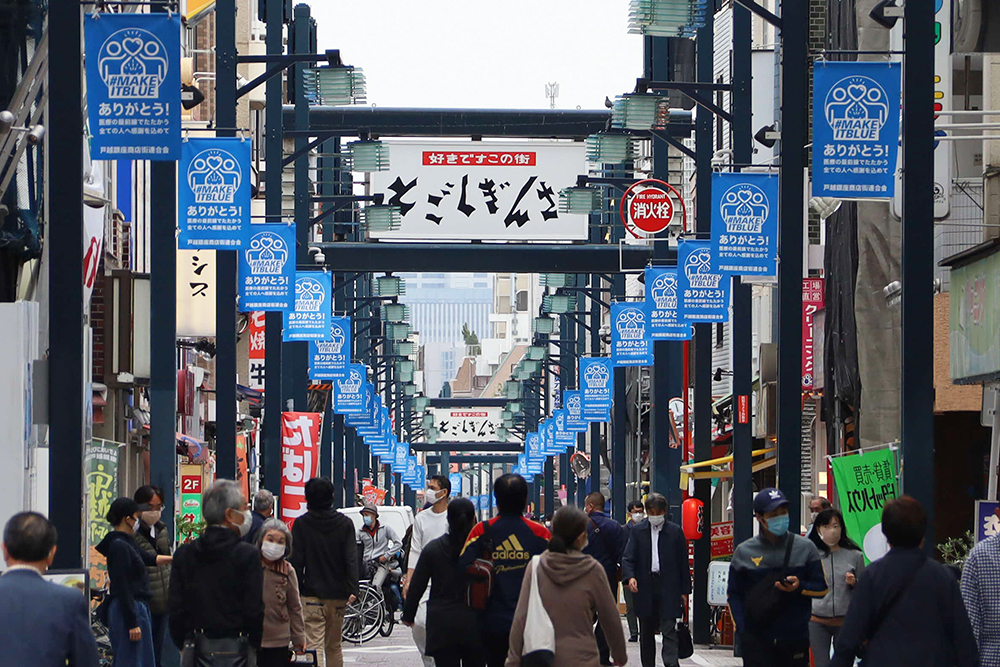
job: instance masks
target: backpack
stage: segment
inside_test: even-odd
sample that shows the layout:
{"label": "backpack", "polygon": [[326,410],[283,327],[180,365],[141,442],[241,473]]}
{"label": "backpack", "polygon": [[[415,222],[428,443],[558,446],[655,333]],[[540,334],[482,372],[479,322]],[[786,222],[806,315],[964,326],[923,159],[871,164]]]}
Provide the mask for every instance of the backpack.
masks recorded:
{"label": "backpack", "polygon": [[495,578],[493,561],[492,557],[493,551],[493,546],[488,536],[489,524],[483,521],[483,542],[479,556],[471,564],[466,567],[465,573],[467,578],[466,603],[472,609],[480,611],[485,610],[493,590]]}

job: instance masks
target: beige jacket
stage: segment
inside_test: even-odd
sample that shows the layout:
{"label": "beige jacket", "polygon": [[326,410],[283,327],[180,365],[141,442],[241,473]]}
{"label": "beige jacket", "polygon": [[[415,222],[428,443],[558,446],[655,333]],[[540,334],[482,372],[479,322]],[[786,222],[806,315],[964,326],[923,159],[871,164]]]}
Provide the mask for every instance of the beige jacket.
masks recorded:
{"label": "beige jacket", "polygon": [[[627,661],[626,645],[617,605],[611,593],[606,574],[600,564],[590,556],[580,552],[556,553],[548,551],[541,555],[538,582],[541,600],[552,622],[555,633],[555,648],[554,667],[599,667],[599,654],[594,633],[594,612],[605,631],[613,660],[621,665]],[[511,631],[506,667],[520,667],[523,644],[523,633],[526,620],[531,583],[532,568],[528,567],[525,574]]]}
{"label": "beige jacket", "polygon": [[268,648],[288,647],[290,643],[294,645],[305,645],[304,621],[296,573],[289,563],[282,559],[275,564],[263,564],[263,599],[265,607],[262,646]]}

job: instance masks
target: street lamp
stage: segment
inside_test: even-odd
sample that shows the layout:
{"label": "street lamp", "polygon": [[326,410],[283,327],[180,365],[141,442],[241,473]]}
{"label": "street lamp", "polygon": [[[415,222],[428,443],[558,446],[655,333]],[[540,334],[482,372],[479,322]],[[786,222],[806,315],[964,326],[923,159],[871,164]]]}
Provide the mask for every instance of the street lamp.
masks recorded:
{"label": "street lamp", "polygon": [[386,328],[388,338],[398,341],[405,341],[409,336],[411,332],[410,324],[405,322],[390,322]]}
{"label": "street lamp", "polygon": [[510,412],[514,414],[519,414],[522,410],[522,403],[519,401],[510,401],[507,405]]}
{"label": "street lamp", "polygon": [[497,437],[502,441],[506,441],[509,435],[508,427],[502,426],[497,428],[496,433]]}
{"label": "street lamp", "polygon": [[379,140],[360,140],[348,144],[347,149],[350,156],[350,167],[352,171],[361,172],[375,172],[389,170],[389,147]]}
{"label": "street lamp", "polygon": [[553,288],[572,287],[576,287],[577,281],[577,274],[555,273],[541,274],[540,279],[542,286]]}
{"label": "street lamp", "polygon": [[629,33],[660,37],[695,37],[697,29],[704,27],[707,11],[706,0],[631,0],[629,15]]}
{"label": "street lamp", "polygon": [[547,348],[542,346],[530,346],[527,351],[527,359],[538,361],[543,361],[548,358],[549,352]]}
{"label": "street lamp", "polygon": [[611,123],[612,127],[620,129],[639,130],[649,130],[655,127],[666,125],[668,118],[668,109],[666,99],[654,94],[644,93],[629,93],[616,97],[613,105]]}
{"label": "street lamp", "polygon": [[377,277],[374,286],[374,295],[380,297],[396,297],[406,294],[406,285],[404,280],[397,276],[388,275]]}
{"label": "street lamp", "polygon": [[506,381],[504,384],[504,394],[507,399],[517,399],[522,397],[522,389],[520,381]]}
{"label": "street lamp", "polygon": [[398,372],[405,374],[413,374],[415,367],[415,361],[408,359],[400,359],[395,362],[395,366]]}
{"label": "street lamp", "polygon": [[414,410],[417,412],[421,412],[425,410],[429,407],[430,403],[430,398],[425,396],[417,396],[414,400]]}
{"label": "street lamp", "polygon": [[566,295],[556,294],[554,295],[547,295],[543,296],[542,307],[543,311],[549,313],[562,314],[574,311],[576,308],[576,295]]}
{"label": "street lamp", "polygon": [[404,356],[408,357],[414,354],[415,350],[415,344],[410,341],[396,341],[393,346],[393,351],[396,356]]}
{"label": "street lamp", "polygon": [[402,213],[400,207],[387,205],[375,204],[371,204],[359,210],[362,223],[369,233],[378,232],[387,232],[397,230],[401,225]]}
{"label": "street lamp", "polygon": [[620,164],[634,160],[636,154],[635,147],[635,140],[630,134],[601,132],[586,137],[586,158],[588,162],[602,164]]}
{"label": "street lamp", "polygon": [[[411,382],[406,382],[403,386],[404,394],[406,396],[415,396],[416,392],[416,385]],[[410,375],[412,376],[412,372]]]}
{"label": "street lamp", "polygon": [[343,64],[338,53],[329,57],[330,65],[303,69],[303,79],[306,98],[313,105],[340,106],[366,103],[366,82],[363,69]]}
{"label": "street lamp", "polygon": [[408,319],[409,315],[408,305],[394,303],[388,303],[381,306],[381,315],[382,319],[388,322],[403,322]]}
{"label": "street lamp", "polygon": [[432,428],[434,424],[434,418],[432,414],[428,413],[423,415],[421,422],[422,427],[426,430]]}
{"label": "street lamp", "polygon": [[562,188],[559,192],[559,208],[560,212],[578,215],[588,215],[596,211],[600,210],[600,191],[596,188],[581,186]]}
{"label": "street lamp", "polygon": [[533,329],[534,333],[545,334],[551,334],[554,332],[555,322],[554,318],[547,316],[534,317],[533,324]]}

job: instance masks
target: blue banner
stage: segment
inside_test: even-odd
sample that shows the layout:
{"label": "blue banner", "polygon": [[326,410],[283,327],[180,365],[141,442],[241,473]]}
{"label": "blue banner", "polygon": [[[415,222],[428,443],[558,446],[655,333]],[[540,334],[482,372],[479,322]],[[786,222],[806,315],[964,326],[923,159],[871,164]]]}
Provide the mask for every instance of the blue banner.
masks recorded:
{"label": "blue banner", "polygon": [[566,425],[567,429],[573,432],[584,432],[588,430],[589,426],[587,421],[584,417],[582,410],[582,399],[580,391],[563,391],[563,402],[565,406],[566,418]]}
{"label": "blue banner", "polygon": [[544,431],[545,454],[550,455],[557,455],[561,453],[563,448],[559,444],[556,439],[556,426],[554,417],[543,421]]}
{"label": "blue banner", "polygon": [[611,358],[613,366],[644,366],[653,364],[653,353],[651,340],[649,336],[649,316],[644,302],[617,302],[611,304],[612,325]]}
{"label": "blue banner", "polygon": [[645,268],[645,291],[647,306],[649,313],[649,336],[654,340],[688,340],[692,338],[693,332],[690,324],[678,319],[677,268],[651,268]]}
{"label": "blue banner", "polygon": [[[901,65],[897,62],[835,62],[816,61],[814,68],[813,169],[812,196],[854,199],[884,199],[893,197],[900,131]],[[930,170],[932,165],[923,165]]]}
{"label": "blue banner", "polygon": [[287,311],[293,307],[293,283],[296,273],[294,248],[296,247],[295,226],[284,223],[267,223],[250,225],[246,245],[239,253],[238,275],[239,303],[242,311]]}
{"label": "blue banner", "polygon": [[368,392],[364,391],[366,383],[367,369],[363,364],[350,364],[347,377],[334,382],[334,409],[337,414],[351,415],[374,414],[370,411],[371,405],[371,398]]}
{"label": "blue banner", "polygon": [[342,378],[346,376],[348,367],[351,347],[351,317],[331,317],[330,341],[310,341],[310,370],[309,377],[313,380],[325,380]]}
{"label": "blue banner", "polygon": [[575,448],[577,439],[576,433],[568,429],[567,424],[567,413],[566,409],[556,410],[553,418],[555,423],[555,441],[559,448],[561,453],[568,448]]}
{"label": "blue banner", "polygon": [[[180,55],[181,17],[176,13],[152,13],[98,14],[84,14],[87,91],[91,158],[95,160],[125,159],[175,161],[179,159],[181,150],[181,100]],[[70,63],[52,63],[52,67],[69,67]]]}
{"label": "blue banner", "polygon": [[330,333],[330,322],[332,315],[332,274],[320,271],[296,272],[294,311],[285,311],[284,318],[283,341],[328,340]]}
{"label": "blue banner", "polygon": [[449,480],[451,484],[451,496],[454,497],[461,495],[463,474],[459,473],[449,473]]}
{"label": "blue banner", "polygon": [[233,249],[247,247],[250,222],[251,141],[239,138],[201,138],[185,140],[182,145],[178,174],[178,249]]}
{"label": "blue banner", "polygon": [[778,176],[764,173],[712,173],[712,230],[713,256],[716,260],[718,270],[741,275],[777,276],[778,245],[777,240],[779,215]]}
{"label": "blue banner", "polygon": [[393,472],[401,473],[405,472],[409,455],[409,443],[401,442],[397,442],[395,449],[395,456],[393,468]]}
{"label": "blue banner", "polygon": [[707,241],[682,241],[678,248],[678,315],[680,319],[691,322],[722,322],[728,320],[730,289],[731,280],[728,274],[719,270],[712,254],[711,243]]}
{"label": "blue banner", "polygon": [[610,411],[612,403],[612,384],[613,372],[610,359],[605,357],[581,357],[579,368],[579,383],[582,401],[582,414],[590,421],[589,415],[602,416]]}

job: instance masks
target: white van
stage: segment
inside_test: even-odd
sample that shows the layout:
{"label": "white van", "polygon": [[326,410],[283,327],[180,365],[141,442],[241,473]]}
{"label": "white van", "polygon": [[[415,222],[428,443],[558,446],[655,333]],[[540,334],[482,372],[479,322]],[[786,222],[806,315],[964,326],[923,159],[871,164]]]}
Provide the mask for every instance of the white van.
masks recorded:
{"label": "white van", "polygon": [[[412,508],[405,506],[378,506],[379,522],[392,528],[401,541],[403,539],[407,530],[414,522],[414,517]],[[363,527],[363,520],[361,516],[362,507],[357,506],[338,510],[351,519],[355,526],[356,532]]]}

